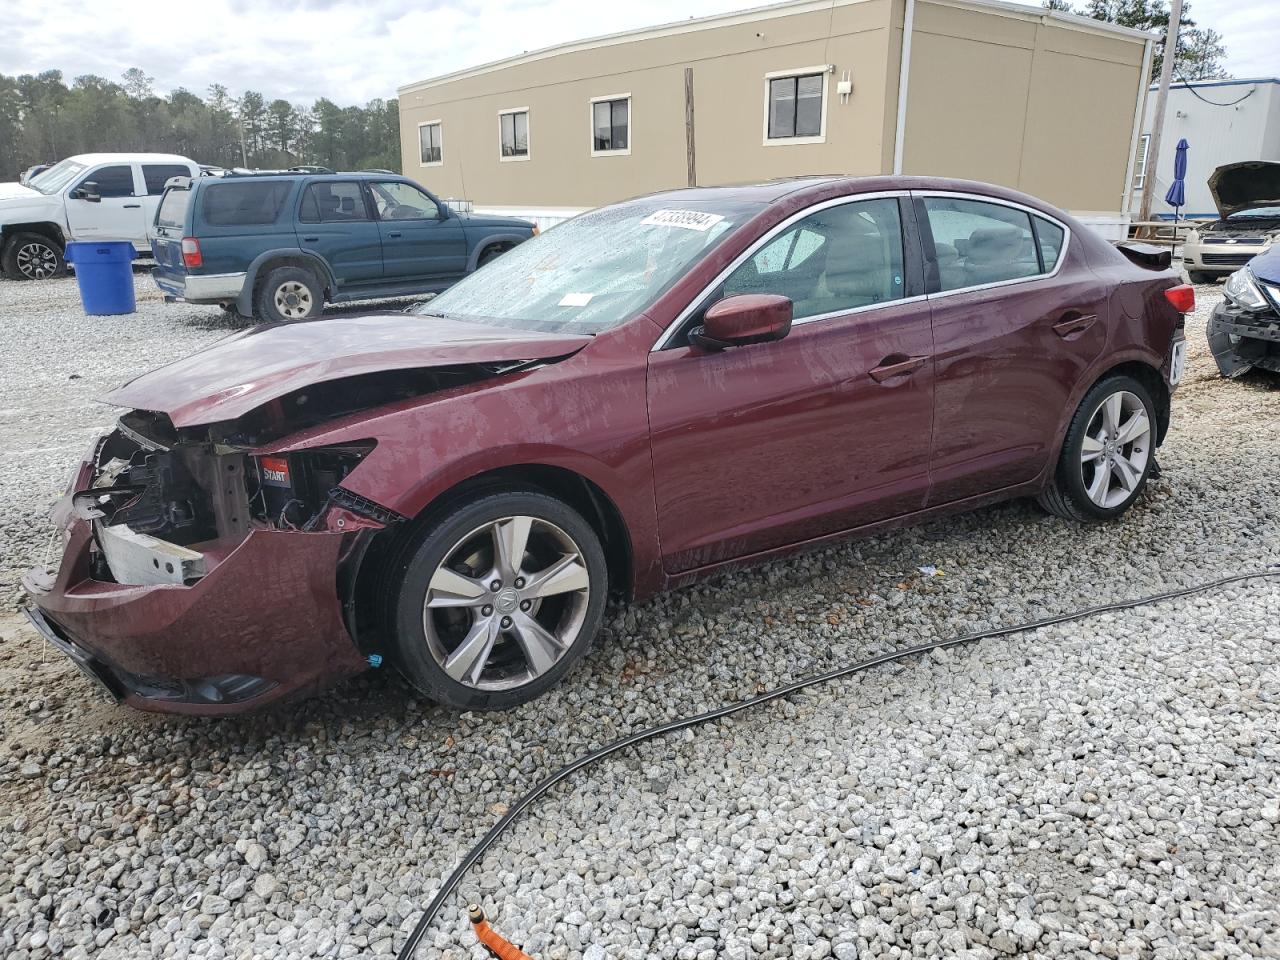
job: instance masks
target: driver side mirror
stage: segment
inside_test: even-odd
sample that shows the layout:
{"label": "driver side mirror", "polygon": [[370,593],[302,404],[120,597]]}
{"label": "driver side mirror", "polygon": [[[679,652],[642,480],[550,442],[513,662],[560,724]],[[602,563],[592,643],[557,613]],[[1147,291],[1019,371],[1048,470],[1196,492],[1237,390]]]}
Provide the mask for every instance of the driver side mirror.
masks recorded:
{"label": "driver side mirror", "polygon": [[704,314],[703,325],[696,328],[689,335],[690,343],[704,350],[717,351],[729,347],[780,340],[787,336],[792,326],[793,304],[789,298],[773,294],[744,294],[728,297],[712,305]]}
{"label": "driver side mirror", "polygon": [[98,184],[92,181],[85,181],[71,193],[71,198],[97,203],[101,201]]}

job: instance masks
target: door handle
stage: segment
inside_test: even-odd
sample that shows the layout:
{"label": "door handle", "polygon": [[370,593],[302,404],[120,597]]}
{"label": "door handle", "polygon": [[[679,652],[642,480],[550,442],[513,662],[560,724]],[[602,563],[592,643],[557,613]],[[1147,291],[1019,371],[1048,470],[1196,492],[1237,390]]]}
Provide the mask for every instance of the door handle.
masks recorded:
{"label": "door handle", "polygon": [[305,242],[319,242],[320,237],[316,236],[305,236],[301,238]]}
{"label": "door handle", "polygon": [[1097,320],[1097,315],[1083,315],[1077,314],[1058,321],[1053,324],[1053,329],[1060,337],[1067,338],[1073,334],[1083,332],[1092,326]]}
{"label": "door handle", "polygon": [[904,354],[892,354],[882,359],[878,366],[869,371],[870,376],[878,383],[882,383],[892,378],[910,375],[925,365],[929,361],[929,356],[908,356]]}
{"label": "door handle", "polygon": [[123,207],[125,209],[140,209],[142,204],[124,204]]}
{"label": "door handle", "polygon": [[387,235],[391,238],[398,238],[402,237],[402,232],[398,231],[390,232]]}

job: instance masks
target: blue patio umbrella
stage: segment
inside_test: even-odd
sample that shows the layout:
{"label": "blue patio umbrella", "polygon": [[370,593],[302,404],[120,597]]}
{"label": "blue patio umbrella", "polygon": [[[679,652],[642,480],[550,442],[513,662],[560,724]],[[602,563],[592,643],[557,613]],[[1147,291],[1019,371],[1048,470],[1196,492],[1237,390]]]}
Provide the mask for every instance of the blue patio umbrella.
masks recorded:
{"label": "blue patio umbrella", "polygon": [[1177,144],[1174,160],[1174,178],[1165,196],[1165,202],[1175,208],[1175,225],[1177,222],[1180,208],[1185,202],[1185,180],[1187,169],[1187,153],[1190,145],[1186,139],[1182,137]]}

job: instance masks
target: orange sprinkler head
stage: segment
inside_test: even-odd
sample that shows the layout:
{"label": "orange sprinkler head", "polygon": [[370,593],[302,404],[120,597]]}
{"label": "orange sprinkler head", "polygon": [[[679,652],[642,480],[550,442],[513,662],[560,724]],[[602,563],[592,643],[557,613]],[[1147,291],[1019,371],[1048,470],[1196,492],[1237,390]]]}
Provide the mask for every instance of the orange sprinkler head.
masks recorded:
{"label": "orange sprinkler head", "polygon": [[534,960],[530,956],[498,934],[487,922],[482,908],[477,904],[470,904],[468,908],[468,916],[479,941],[491,955],[499,960]]}

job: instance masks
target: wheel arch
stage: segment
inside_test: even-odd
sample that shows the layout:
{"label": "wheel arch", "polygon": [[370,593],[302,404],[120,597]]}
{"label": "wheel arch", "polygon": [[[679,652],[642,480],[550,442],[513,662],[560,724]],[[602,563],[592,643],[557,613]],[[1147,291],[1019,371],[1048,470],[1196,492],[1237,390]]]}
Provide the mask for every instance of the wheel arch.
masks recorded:
{"label": "wheel arch", "polygon": [[480,259],[488,250],[499,246],[505,249],[510,249],[529,238],[515,233],[497,233],[485,237],[480,240],[471,254],[467,268],[468,273],[476,270]]}
{"label": "wheel arch", "polygon": [[58,245],[60,249],[65,247],[66,239],[59,225],[51,221],[35,221],[37,222],[9,223],[0,226],[0,246],[8,242],[9,238],[19,233],[35,233],[45,236]]}
{"label": "wheel arch", "polygon": [[634,554],[631,534],[617,505],[599,485],[579,472],[560,466],[533,462],[507,465],[477,473],[455,483],[435,496],[413,518],[377,535],[360,558],[347,601],[353,605],[360,646],[365,647],[364,637],[383,634],[385,613],[394,577],[390,575],[404,556],[404,550],[426,526],[458,502],[478,494],[530,489],[557,498],[579,512],[600,538],[608,568],[611,590],[629,598],[633,595]]}
{"label": "wheel arch", "polygon": [[298,247],[269,250],[256,256],[247,269],[244,284],[236,301],[236,310],[241,316],[252,317],[254,302],[261,282],[272,269],[284,266],[295,266],[318,273],[323,287],[323,293],[326,300],[332,295],[336,286],[332,272],[324,258]]}

